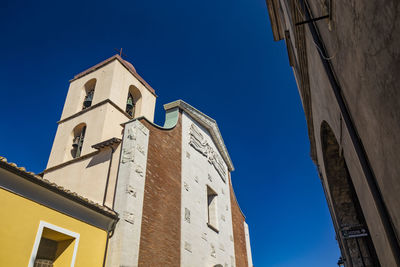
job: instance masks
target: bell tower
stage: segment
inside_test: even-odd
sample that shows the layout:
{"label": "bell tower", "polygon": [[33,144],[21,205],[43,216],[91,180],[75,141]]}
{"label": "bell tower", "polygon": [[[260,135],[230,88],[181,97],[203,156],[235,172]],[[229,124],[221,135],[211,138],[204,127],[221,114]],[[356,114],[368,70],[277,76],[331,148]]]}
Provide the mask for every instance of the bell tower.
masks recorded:
{"label": "bell tower", "polygon": [[120,143],[122,136],[122,123],[126,122],[133,118],[145,116],[149,121],[153,122],[156,98],[155,91],[136,71],[132,64],[124,60],[119,55],[115,55],[77,75],[71,80],[67,96],[57,130],[47,167],[44,171],[44,178],[63,186],[98,203],[111,205],[115,181],[119,157]]}

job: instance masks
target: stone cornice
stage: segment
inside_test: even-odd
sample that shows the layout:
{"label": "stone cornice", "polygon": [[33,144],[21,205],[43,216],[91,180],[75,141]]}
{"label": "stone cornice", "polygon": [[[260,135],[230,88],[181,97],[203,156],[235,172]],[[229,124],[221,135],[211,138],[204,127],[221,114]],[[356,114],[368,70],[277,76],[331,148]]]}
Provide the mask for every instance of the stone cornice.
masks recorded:
{"label": "stone cornice", "polygon": [[68,117],[57,122],[57,124],[60,124],[64,122],[79,116],[87,112],[105,104],[110,104],[119,111],[123,114],[129,119],[133,118],[126,112],[109,99],[106,99],[96,104],[78,112]]}
{"label": "stone cornice", "polygon": [[228,167],[229,171],[233,171],[234,167],[218,127],[216,121],[203,113],[185,102],[181,100],[178,100],[164,105],[164,109],[168,112],[168,111],[178,107],[180,109],[184,111],[190,115],[194,120],[204,127],[210,132],[211,136],[217,147],[221,155]]}

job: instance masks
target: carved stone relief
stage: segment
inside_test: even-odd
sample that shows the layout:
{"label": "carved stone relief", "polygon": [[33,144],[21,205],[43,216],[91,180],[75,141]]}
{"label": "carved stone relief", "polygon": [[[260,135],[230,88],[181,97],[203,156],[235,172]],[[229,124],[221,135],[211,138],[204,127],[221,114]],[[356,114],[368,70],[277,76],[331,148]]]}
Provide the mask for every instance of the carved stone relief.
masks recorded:
{"label": "carved stone relief", "polygon": [[185,241],[184,246],[185,250],[189,251],[187,252],[192,252],[191,245],[191,244]]}
{"label": "carved stone relief", "polygon": [[199,183],[199,179],[196,175],[194,178],[194,179],[196,183]]}
{"label": "carved stone relief", "polygon": [[122,157],[121,161],[123,165],[124,164],[130,162],[134,162],[135,157],[134,152],[134,150],[127,148],[129,149],[124,148],[122,152]]}
{"label": "carved stone relief", "polygon": [[211,248],[211,254],[210,255],[215,258],[216,258],[216,253],[215,246],[212,244],[210,244]]}
{"label": "carved stone relief", "polygon": [[136,140],[137,132],[136,133],[136,128],[134,125],[133,127],[129,127],[127,131],[127,138],[131,140]]}
{"label": "carved stone relief", "polygon": [[123,219],[127,222],[131,224],[134,224],[134,214],[132,212],[128,212],[126,210],[123,214]]}
{"label": "carved stone relief", "polygon": [[137,147],[136,147],[139,152],[143,155],[145,155],[145,153],[144,146],[140,144],[137,144]]}
{"label": "carved stone relief", "polygon": [[190,133],[190,139],[189,144],[196,150],[206,157],[209,163],[212,164],[223,180],[225,183],[226,179],[226,171],[224,166],[224,162],[221,156],[216,152],[214,150],[203,136],[198,128],[193,124],[192,124],[190,128],[189,135]]}
{"label": "carved stone relief", "polygon": [[133,186],[129,185],[127,185],[126,192],[127,194],[136,198],[136,194],[137,194],[136,190]]}
{"label": "carved stone relief", "polygon": [[188,183],[184,182],[184,187],[186,191],[189,191],[189,187]]}
{"label": "carved stone relief", "polygon": [[186,222],[190,223],[190,210],[187,208],[185,208],[185,213],[184,218]]}
{"label": "carved stone relief", "polygon": [[207,233],[205,232],[203,232],[201,236],[202,239],[206,241],[207,241]]}
{"label": "carved stone relief", "polygon": [[188,152],[186,152],[186,156],[189,160],[190,158],[190,153]]}
{"label": "carved stone relief", "polygon": [[137,123],[137,128],[146,136],[147,136],[149,131],[143,124],[139,123],[138,125]]}
{"label": "carved stone relief", "polygon": [[209,173],[208,175],[208,179],[211,183],[212,181],[212,177]]}
{"label": "carved stone relief", "polygon": [[144,175],[143,167],[139,166],[141,165],[136,165],[135,172],[141,177],[145,176]]}

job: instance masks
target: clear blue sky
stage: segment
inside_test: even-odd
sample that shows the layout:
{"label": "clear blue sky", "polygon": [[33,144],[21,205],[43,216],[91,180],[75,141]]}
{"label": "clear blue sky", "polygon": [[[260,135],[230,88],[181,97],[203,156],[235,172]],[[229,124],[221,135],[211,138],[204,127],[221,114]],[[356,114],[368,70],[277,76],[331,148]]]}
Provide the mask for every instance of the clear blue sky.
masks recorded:
{"label": "clear blue sky", "polygon": [[114,48],[123,48],[128,60],[157,92],[156,122],[162,124],[164,119],[163,104],[182,98],[217,121],[236,169],[231,175],[237,197],[249,223],[254,265],[258,267],[269,266],[279,267],[296,266],[335,266],[339,255],[332,224],[317,172],[309,156],[309,144],[304,113],[283,42],[273,42],[265,0],[157,1],[153,0],[107,1],[6,1],[0,3],[1,52],[0,71],[1,107],[0,154],[31,171],[40,172],[45,168],[68,88],[68,81],[77,73],[115,54]]}

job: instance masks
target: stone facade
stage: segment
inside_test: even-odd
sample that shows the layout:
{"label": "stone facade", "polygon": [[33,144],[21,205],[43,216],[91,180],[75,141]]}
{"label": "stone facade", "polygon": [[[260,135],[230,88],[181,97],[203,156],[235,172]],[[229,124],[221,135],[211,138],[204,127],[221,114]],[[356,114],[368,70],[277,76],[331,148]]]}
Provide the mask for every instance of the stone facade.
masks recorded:
{"label": "stone facade", "polygon": [[[400,31],[399,2],[391,0],[377,2],[353,0],[349,1],[285,0],[266,0],[275,41],[285,39],[290,65],[292,66],[305,112],[310,140],[310,154],[318,169],[332,217],[345,266],[400,266],[400,201],[397,195],[400,189],[400,168],[397,163],[400,158],[400,137],[397,133],[400,129],[400,93],[395,77],[399,77],[400,55],[398,48],[400,40]],[[326,16],[329,16],[312,22],[308,20]]]}

